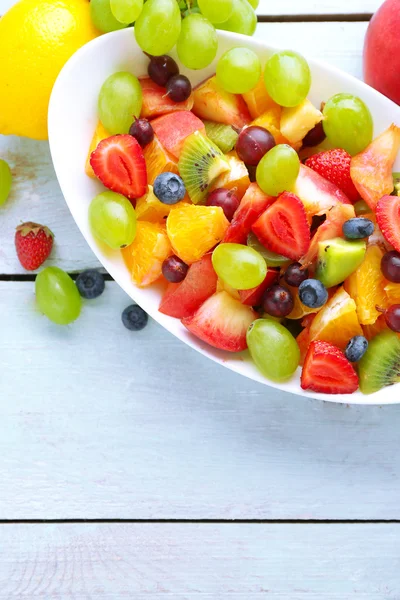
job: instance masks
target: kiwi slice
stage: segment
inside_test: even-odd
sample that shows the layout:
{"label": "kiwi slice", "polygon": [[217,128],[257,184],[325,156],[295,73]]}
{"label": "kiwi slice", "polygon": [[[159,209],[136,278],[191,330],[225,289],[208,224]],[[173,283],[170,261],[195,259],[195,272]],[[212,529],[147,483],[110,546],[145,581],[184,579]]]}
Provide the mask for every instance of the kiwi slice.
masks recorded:
{"label": "kiwi slice", "polygon": [[210,121],[204,121],[207,136],[212,142],[216,144],[223,153],[227,153],[231,151],[234,147],[238,139],[238,135],[236,131],[229,125],[214,122]]}
{"label": "kiwi slice", "polygon": [[397,334],[390,330],[385,330],[374,337],[370,342],[367,350],[359,363],[359,369],[360,389],[365,394],[370,394],[378,391],[384,387],[400,382],[400,340]]}
{"label": "kiwi slice", "polygon": [[210,140],[198,131],[197,131],[186,138],[180,156],[178,166],[180,175],[184,182],[190,198],[194,204],[202,203],[206,198],[210,186],[219,175],[229,170],[229,164],[219,148]]}
{"label": "kiwi slice", "polygon": [[253,232],[250,232],[247,238],[247,245],[252,248],[258,252],[262,255],[266,262],[267,266],[272,267],[279,267],[287,265],[293,262],[288,258],[283,256],[275,253],[271,251],[261,244],[261,243]]}
{"label": "kiwi slice", "polygon": [[363,240],[354,240],[350,241],[339,238],[330,239],[318,243],[318,261],[315,276],[328,288],[337,285],[343,281],[360,266],[364,259],[366,250],[366,242]]}
{"label": "kiwi slice", "polygon": [[394,172],[393,175],[393,181],[394,189],[392,195],[400,196],[400,173],[398,172]]}

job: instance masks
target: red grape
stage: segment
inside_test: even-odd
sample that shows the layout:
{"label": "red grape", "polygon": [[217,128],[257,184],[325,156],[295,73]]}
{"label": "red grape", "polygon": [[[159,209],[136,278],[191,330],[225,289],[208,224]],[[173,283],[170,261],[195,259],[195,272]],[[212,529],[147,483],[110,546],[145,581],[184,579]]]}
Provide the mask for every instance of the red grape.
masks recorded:
{"label": "red grape", "polygon": [[192,90],[191,84],[189,80],[186,76],[177,74],[179,75],[175,75],[169,79],[166,85],[167,95],[175,102],[183,102],[188,99],[191,94]]}
{"label": "red grape", "polygon": [[207,201],[207,206],[217,206],[222,208],[224,212],[226,218],[231,221],[235,212],[240,204],[239,200],[233,191],[223,188],[218,188],[213,191],[209,194]]}
{"label": "red grape", "polygon": [[309,274],[308,269],[303,268],[301,264],[296,262],[289,265],[284,275],[284,279],[288,285],[295,287],[299,287],[302,282],[309,278]]}
{"label": "red grape", "polygon": [[129,129],[129,134],[135,138],[138,142],[142,148],[143,148],[153,140],[154,136],[154,132],[152,127],[150,123],[147,119],[141,118],[143,119],[136,119]]}
{"label": "red grape", "polygon": [[165,278],[168,281],[172,283],[178,283],[184,280],[186,276],[189,266],[176,256],[170,256],[169,258],[165,259],[162,265],[162,273]]}
{"label": "red grape", "polygon": [[396,251],[390,251],[385,254],[382,258],[381,265],[381,270],[386,279],[392,282],[396,283],[400,283],[400,254]]}
{"label": "red grape", "polygon": [[294,305],[293,297],[290,291],[284,287],[278,284],[275,284],[264,293],[262,300],[262,307],[266,313],[272,316],[279,317],[284,317],[288,315],[292,312]]}
{"label": "red grape", "polygon": [[251,126],[242,130],[238,138],[236,145],[236,151],[240,159],[248,165],[255,166],[259,163],[263,156],[276,145],[275,140],[271,133],[262,127],[255,126]]}
{"label": "red grape", "polygon": [[169,79],[175,75],[179,74],[179,68],[176,62],[172,58],[167,55],[163,55],[159,56],[150,56],[150,62],[148,66],[148,73],[150,77],[154,82],[160,86],[165,87]]}
{"label": "red grape", "polygon": [[396,332],[400,332],[400,304],[396,304],[391,306],[386,310],[384,314],[386,322],[389,328]]}
{"label": "red grape", "polygon": [[309,131],[306,135],[303,140],[303,147],[312,147],[317,145],[321,143],[325,140],[326,136],[323,128],[322,121],[320,123],[316,124],[314,128]]}

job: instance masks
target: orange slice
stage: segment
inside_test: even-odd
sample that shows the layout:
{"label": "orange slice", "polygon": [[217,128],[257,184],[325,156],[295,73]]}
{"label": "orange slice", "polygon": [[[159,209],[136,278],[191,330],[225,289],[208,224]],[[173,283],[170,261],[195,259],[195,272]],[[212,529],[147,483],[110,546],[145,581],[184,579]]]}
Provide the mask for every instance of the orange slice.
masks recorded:
{"label": "orange slice", "polygon": [[153,141],[145,147],[143,151],[146,164],[148,179],[148,183],[152,185],[159,174],[163,172],[172,172],[178,174],[178,168],[176,160],[165,150],[157,138],[154,137]]}
{"label": "orange slice", "polygon": [[387,295],[388,305],[399,304],[400,304],[400,283],[398,283],[388,282],[384,289],[385,289],[386,295]]}
{"label": "orange slice", "polygon": [[137,221],[137,230],[135,239],[132,244],[121,251],[125,262],[131,273],[133,281],[140,287],[144,287],[149,285],[158,279],[161,275],[162,262],[173,253],[166,231],[165,225],[141,221]]}
{"label": "orange slice", "polygon": [[175,253],[187,264],[191,264],[202,258],[205,253],[211,249],[221,241],[229,224],[223,212],[222,208],[211,206],[202,206],[190,204],[182,204],[179,206],[173,207],[167,219],[167,233]]}
{"label": "orange slice", "polygon": [[86,161],[85,167],[85,171],[88,176],[92,178],[97,179],[97,178],[91,166],[90,162],[90,158],[92,153],[97,147],[100,142],[105,139],[111,136],[111,135],[104,127],[100,121],[97,124],[96,128],[91,141]]}
{"label": "orange slice", "polygon": [[169,213],[173,207],[180,206],[181,204],[190,202],[190,201],[187,195],[180,203],[173,205],[168,205],[163,203],[153,194],[153,186],[149,185],[147,194],[138,199],[137,198],[135,210],[137,219],[150,222],[164,224]]}

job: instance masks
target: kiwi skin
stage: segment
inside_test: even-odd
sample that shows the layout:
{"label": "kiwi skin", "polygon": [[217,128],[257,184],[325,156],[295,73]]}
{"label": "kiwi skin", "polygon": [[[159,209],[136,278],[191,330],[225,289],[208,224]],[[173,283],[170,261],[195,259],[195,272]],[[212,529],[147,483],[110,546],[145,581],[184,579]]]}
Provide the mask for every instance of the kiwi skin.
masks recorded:
{"label": "kiwi skin", "polygon": [[370,394],[378,391],[384,387],[400,382],[400,339],[396,333],[390,330],[385,330],[374,337],[369,343],[368,349],[360,361],[358,366],[359,370],[360,390],[365,394]]}

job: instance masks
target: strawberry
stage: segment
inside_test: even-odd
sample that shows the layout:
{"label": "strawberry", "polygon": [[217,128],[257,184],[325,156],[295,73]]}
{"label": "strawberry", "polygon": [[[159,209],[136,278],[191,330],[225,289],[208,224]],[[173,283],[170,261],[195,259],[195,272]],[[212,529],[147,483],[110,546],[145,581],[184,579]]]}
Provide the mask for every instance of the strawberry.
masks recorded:
{"label": "strawberry", "polygon": [[224,242],[247,244],[247,237],[251,230],[253,224],[270,204],[275,201],[275,198],[264,194],[256,183],[251,183],[243,197],[224,236]]}
{"label": "strawberry", "polygon": [[246,290],[239,290],[239,294],[240,300],[243,304],[251,306],[258,306],[260,303],[264,292],[275,283],[279,276],[279,270],[268,267],[266,276],[264,280],[261,284],[254,288]]}
{"label": "strawberry", "polygon": [[305,359],[301,377],[301,387],[305,390],[310,390],[321,393],[332,394],[350,394],[357,390],[359,385],[357,373],[342,351],[328,342],[318,340],[311,342]]}
{"label": "strawberry", "polygon": [[164,314],[180,319],[191,316],[211,295],[215,293],[217,285],[217,276],[212,265],[211,255],[209,252],[200,260],[191,265],[184,280],[180,283],[170,283],[161,301],[159,311]]}
{"label": "strawberry", "polygon": [[343,191],[352,202],[356,202],[359,198],[359,194],[350,176],[350,170],[351,156],[344,149],[333,149],[321,152],[308,158],[305,163],[308,167],[315,171],[329,181],[335,184],[339,189]]}
{"label": "strawberry", "polygon": [[245,306],[235,299],[226,291],[222,291],[210,297],[193,315],[182,320],[183,325],[195,336],[214,347],[223,350],[233,352],[238,352],[247,349],[246,334],[249,326],[256,318],[256,314],[249,306]]}
{"label": "strawberry", "polygon": [[114,135],[101,141],[91,155],[90,160],[91,165],[95,174],[106,187],[131,199],[139,198],[145,194],[147,190],[147,176],[146,165],[142,149],[136,139],[130,135]]}
{"label": "strawberry", "polygon": [[15,239],[15,245],[18,258],[22,266],[27,270],[35,270],[40,267],[43,262],[49,257],[53,246],[53,233],[45,226],[31,222],[27,222],[20,225],[16,228]]}
{"label": "strawberry", "polygon": [[310,245],[310,232],[306,212],[303,204],[297,196],[291,193],[283,192],[278,198],[258,219],[252,227],[254,233],[262,244],[271,251],[287,257],[293,260],[297,260],[306,253]]}
{"label": "strawberry", "polygon": [[376,217],[378,225],[385,239],[400,253],[400,197],[396,196],[386,195],[381,198],[378,203],[376,209]]}

